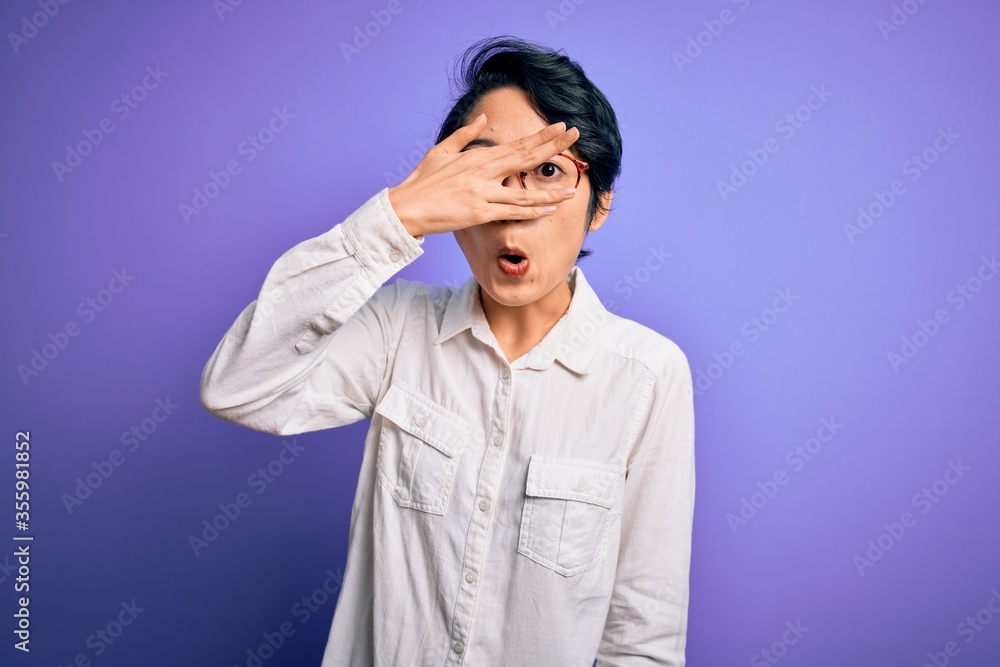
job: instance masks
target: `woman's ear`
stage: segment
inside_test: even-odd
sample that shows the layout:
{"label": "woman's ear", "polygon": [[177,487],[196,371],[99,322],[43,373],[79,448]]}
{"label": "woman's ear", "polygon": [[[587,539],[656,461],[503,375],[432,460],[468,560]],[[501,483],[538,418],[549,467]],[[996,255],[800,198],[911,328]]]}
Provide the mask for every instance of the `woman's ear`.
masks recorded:
{"label": "woman's ear", "polygon": [[608,192],[598,196],[599,202],[599,209],[589,227],[588,231],[595,231],[602,225],[609,215],[611,202],[613,198],[613,190],[609,190]]}

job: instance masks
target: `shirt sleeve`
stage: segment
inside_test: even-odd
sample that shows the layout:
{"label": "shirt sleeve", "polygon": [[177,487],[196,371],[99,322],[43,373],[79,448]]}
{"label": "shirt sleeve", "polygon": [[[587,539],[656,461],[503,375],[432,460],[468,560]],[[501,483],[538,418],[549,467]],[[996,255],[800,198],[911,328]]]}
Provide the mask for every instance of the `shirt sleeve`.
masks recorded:
{"label": "shirt sleeve", "polygon": [[284,436],[352,423],[371,416],[386,369],[391,364],[400,324],[399,312],[417,282],[398,280],[390,286],[383,283],[422,254],[423,236],[411,237],[393,210],[385,187],[343,221],[316,237],[303,241],[281,255],[267,273],[258,297],[240,313],[209,358],[200,378],[200,396],[203,407],[214,416],[254,429]]}
{"label": "shirt sleeve", "polygon": [[669,666],[684,667],[685,658],[691,545],[695,483],[693,390],[689,363],[681,350],[671,342],[671,352],[662,372],[654,378],[650,394],[648,418],[639,430],[637,455],[626,470],[621,537],[614,589],[597,657],[597,667]]}

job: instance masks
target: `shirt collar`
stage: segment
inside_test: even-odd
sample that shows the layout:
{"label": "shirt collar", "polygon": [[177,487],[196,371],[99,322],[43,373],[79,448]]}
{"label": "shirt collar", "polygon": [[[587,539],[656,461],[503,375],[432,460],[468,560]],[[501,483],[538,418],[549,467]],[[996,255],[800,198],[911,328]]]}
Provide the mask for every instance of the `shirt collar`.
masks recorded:
{"label": "shirt collar", "polygon": [[[528,354],[525,367],[540,370],[547,369],[555,359],[575,372],[585,374],[590,370],[593,357],[601,342],[605,325],[608,320],[608,313],[597,295],[587,281],[583,271],[579,266],[574,266],[567,277],[572,293],[571,303],[567,311],[538,344]],[[495,337],[490,329],[479,299],[479,284],[472,275],[459,290],[453,294],[446,305],[439,333],[433,344],[438,344],[469,328],[477,339],[501,352]]]}

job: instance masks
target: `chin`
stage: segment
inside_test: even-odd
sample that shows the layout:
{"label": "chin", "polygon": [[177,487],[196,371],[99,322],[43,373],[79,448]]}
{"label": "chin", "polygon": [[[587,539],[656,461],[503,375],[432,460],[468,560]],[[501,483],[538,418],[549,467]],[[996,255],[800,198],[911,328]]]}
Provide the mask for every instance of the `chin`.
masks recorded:
{"label": "chin", "polygon": [[494,301],[502,305],[510,307],[523,306],[536,300],[530,285],[524,284],[510,284],[498,283],[492,280],[486,282],[480,281],[480,286],[483,287],[483,292],[487,293]]}

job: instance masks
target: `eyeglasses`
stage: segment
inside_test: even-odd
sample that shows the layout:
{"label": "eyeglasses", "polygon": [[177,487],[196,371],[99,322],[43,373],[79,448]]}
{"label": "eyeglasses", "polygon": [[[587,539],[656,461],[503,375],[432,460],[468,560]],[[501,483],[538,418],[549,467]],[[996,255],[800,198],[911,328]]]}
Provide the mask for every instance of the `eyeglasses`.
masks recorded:
{"label": "eyeglasses", "polygon": [[584,172],[589,168],[589,163],[578,160],[566,153],[561,153],[527,172],[523,171],[518,173],[519,181],[523,189],[534,190],[539,190],[570,187],[577,188]]}

